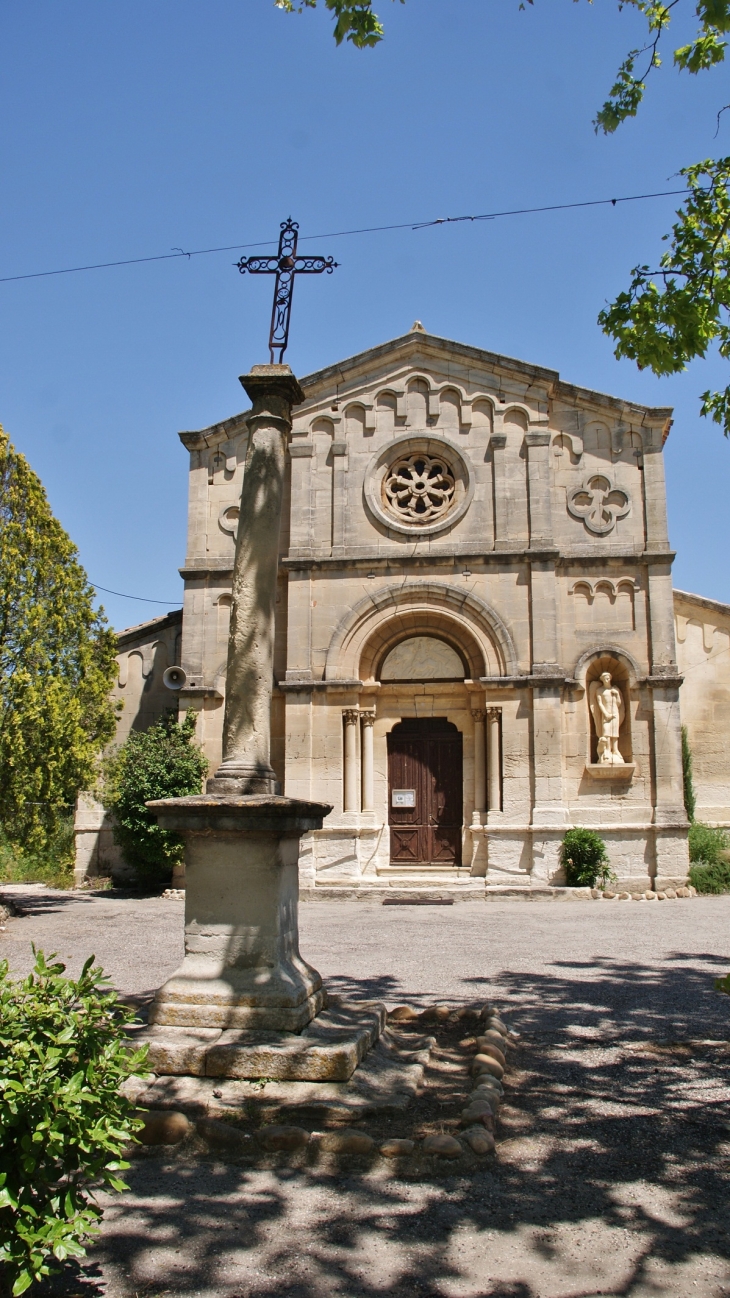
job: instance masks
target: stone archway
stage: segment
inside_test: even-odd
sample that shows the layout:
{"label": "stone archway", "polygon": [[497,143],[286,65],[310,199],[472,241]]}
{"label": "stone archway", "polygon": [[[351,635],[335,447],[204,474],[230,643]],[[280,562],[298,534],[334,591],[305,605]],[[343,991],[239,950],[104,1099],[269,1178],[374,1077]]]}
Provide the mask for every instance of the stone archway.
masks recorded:
{"label": "stone archway", "polygon": [[331,637],[325,668],[325,679],[376,681],[379,667],[389,651],[400,641],[413,636],[430,634],[451,644],[463,657],[469,678],[476,680],[485,677],[517,674],[517,657],[512,636],[499,615],[482,600],[474,594],[437,582],[413,582],[401,586],[383,588],[360,601],[343,618]]}

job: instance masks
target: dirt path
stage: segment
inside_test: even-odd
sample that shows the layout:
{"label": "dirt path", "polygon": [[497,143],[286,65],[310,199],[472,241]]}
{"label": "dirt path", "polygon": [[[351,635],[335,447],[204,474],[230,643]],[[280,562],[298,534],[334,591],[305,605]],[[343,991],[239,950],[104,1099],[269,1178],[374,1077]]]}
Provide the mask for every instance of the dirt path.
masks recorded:
{"label": "dirt path", "polygon": [[[379,995],[388,1001],[472,1001],[493,994],[522,1035],[500,1124],[498,1154],[469,1177],[443,1171],[416,1183],[379,1169],[297,1169],[286,1164],[257,1170],[165,1150],[142,1154],[129,1174],[133,1193],[109,1202],[103,1236],[80,1275],[54,1287],[56,1293],[123,1298],[152,1294],[269,1298],[407,1298],[598,1298],[604,1296],[717,1298],[730,1291],[730,1035],[730,999],[714,994],[711,980],[730,966],[730,898],[679,903],[469,904],[451,908],[383,908],[360,904],[317,903],[302,909],[302,948],[331,984],[351,994]],[[179,902],[57,898],[37,890],[19,899],[30,911],[0,935],[0,948],[18,971],[27,967],[30,940],[79,960],[93,948],[123,991],[139,995],[151,990],[179,958]]]}

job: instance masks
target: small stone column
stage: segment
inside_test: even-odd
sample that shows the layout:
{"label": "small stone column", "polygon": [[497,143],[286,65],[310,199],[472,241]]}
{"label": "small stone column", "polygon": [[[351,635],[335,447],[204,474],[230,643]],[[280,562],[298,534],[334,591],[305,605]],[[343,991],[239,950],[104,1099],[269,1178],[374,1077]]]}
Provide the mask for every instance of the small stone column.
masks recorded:
{"label": "small stone column", "polygon": [[487,709],[488,737],[488,805],[489,812],[499,812],[501,808],[501,787],[500,754],[501,744],[500,740],[501,708],[492,707]]}
{"label": "small stone column", "polygon": [[362,811],[374,811],[374,731],[375,711],[364,711],[360,713],[362,728],[361,734],[362,750]]}
{"label": "small stone column", "polygon": [[359,722],[359,712],[356,708],[343,711],[344,727],[344,812],[355,812],[359,810],[357,769],[357,730]]}
{"label": "small stone column", "polygon": [[280,526],[287,443],[291,429],[291,407],[304,401],[303,391],[288,365],[259,365],[240,379],[254,406],[247,420],[250,435],[242,489],[233,576],[223,741],[223,762],[207,785],[208,793],[224,795],[270,794],[277,792],[277,781],[270,763],[271,701],[273,686],[273,651]]}
{"label": "small stone column", "polygon": [[528,488],[530,527],[530,548],[552,545],[551,494],[549,462],[549,452],[550,436],[549,432],[528,432],[525,436],[528,460]]}
{"label": "small stone column", "polygon": [[504,547],[508,540],[508,511],[509,503],[506,476],[505,451],[507,440],[506,433],[493,433],[490,439],[490,447],[492,451],[494,502],[494,548],[498,550]]}
{"label": "small stone column", "polygon": [[472,709],[471,714],[474,724],[474,825],[478,826],[481,822],[481,815],[486,809],[486,754],[485,733],[486,711],[482,709]]}

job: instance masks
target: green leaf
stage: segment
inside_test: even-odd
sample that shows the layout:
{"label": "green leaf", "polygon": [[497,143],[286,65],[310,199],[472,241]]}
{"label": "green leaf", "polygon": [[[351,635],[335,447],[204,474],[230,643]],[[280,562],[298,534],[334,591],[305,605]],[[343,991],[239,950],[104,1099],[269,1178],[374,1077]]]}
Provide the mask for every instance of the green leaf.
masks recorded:
{"label": "green leaf", "polygon": [[19,1274],[13,1285],[12,1294],[16,1298],[27,1290],[33,1282],[34,1277],[28,1270],[24,1269]]}

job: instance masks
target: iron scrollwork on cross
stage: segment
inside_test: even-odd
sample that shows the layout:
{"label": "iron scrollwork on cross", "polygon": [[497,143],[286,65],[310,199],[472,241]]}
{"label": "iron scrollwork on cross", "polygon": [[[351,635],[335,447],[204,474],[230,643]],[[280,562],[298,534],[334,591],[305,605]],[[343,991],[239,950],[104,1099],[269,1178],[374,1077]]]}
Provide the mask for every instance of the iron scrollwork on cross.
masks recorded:
{"label": "iron scrollwork on cross", "polygon": [[567,496],[567,509],[572,516],[583,521],[587,529],[596,535],[605,536],[612,531],[618,519],[625,517],[630,509],[630,496],[624,489],[615,487],[611,479],[601,471],[590,474],[581,486],[568,491]]}
{"label": "iron scrollwork on cross", "polygon": [[240,272],[275,274],[276,278],[269,338],[270,361],[275,364],[275,352],[279,352],[278,363],[281,363],[288,341],[294,280],[297,273],[331,273],[338,265],[331,256],[297,256],[298,224],[289,219],[282,224],[277,255],[268,257],[254,256],[241,258],[237,265]]}

